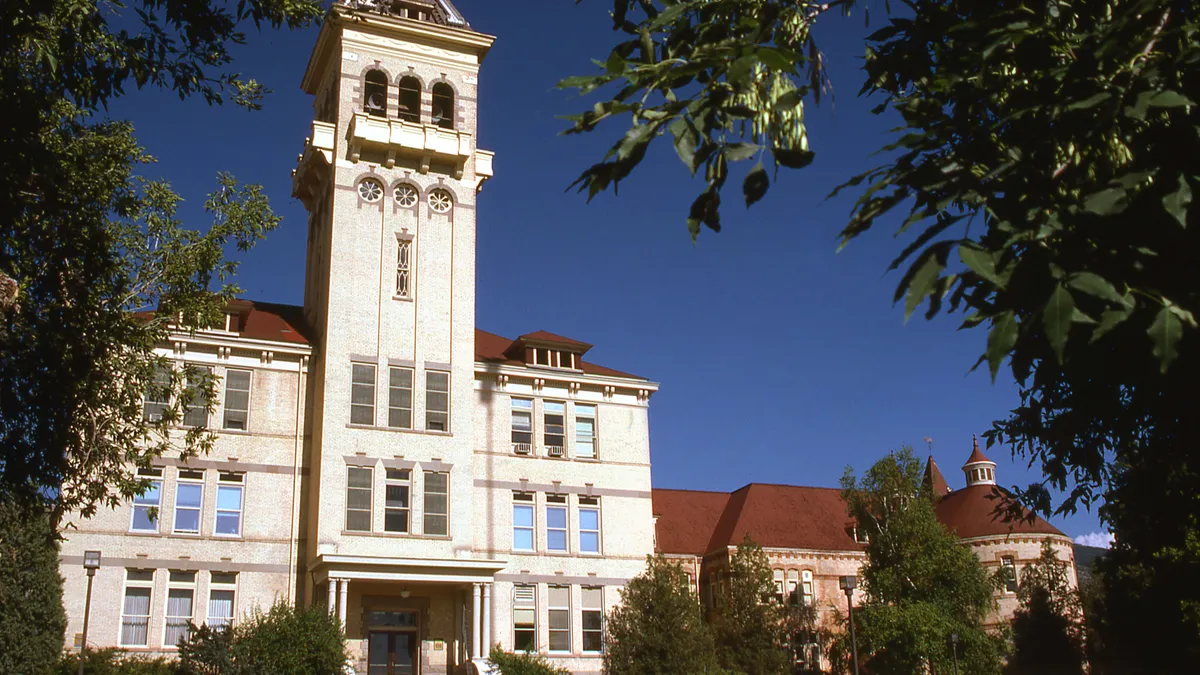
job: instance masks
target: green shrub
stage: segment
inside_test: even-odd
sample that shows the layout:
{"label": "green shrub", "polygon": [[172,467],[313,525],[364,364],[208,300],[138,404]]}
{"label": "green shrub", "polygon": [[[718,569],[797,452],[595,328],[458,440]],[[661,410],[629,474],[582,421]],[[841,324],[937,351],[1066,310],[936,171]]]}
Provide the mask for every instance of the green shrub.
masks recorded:
{"label": "green shrub", "polygon": [[491,666],[495,668],[503,675],[570,675],[567,670],[553,666],[540,655],[528,653],[514,653],[506,652],[498,646],[494,646],[489,655],[488,660]]}
{"label": "green shrub", "polygon": [[25,505],[0,493],[0,673],[40,675],[53,669],[61,654],[66,620],[62,604],[62,579],[58,572],[59,567],[56,534],[48,516],[43,510]]}
{"label": "green shrub", "polygon": [[278,602],[265,613],[256,613],[230,630],[197,627],[180,646],[180,665],[184,675],[258,675],[268,673],[294,675],[339,675],[343,672],[347,658],[342,630],[339,621],[321,608],[313,607],[298,610],[283,602]]}
{"label": "green shrub", "polygon": [[[89,649],[85,659],[85,674],[90,675],[179,675],[178,665],[174,661],[163,658],[151,658],[128,653],[116,648],[97,650]],[[58,675],[77,675],[79,667],[79,654],[63,654],[54,673]]]}

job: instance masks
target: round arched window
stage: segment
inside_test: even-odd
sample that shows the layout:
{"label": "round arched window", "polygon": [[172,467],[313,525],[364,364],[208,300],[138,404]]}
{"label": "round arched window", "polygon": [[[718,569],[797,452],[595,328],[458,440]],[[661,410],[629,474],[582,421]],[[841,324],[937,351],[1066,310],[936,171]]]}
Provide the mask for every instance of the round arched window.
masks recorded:
{"label": "round arched window", "polygon": [[433,211],[440,213],[445,213],[451,210],[453,206],[453,197],[448,191],[441,189],[434,189],[429,196],[429,204]]}
{"label": "round arched window", "polygon": [[418,202],[418,194],[416,189],[409,185],[402,185],[395,186],[394,193],[394,198],[398,205],[402,207],[412,207]]}
{"label": "round arched window", "polygon": [[379,181],[372,179],[367,179],[360,182],[358,189],[358,193],[363,200],[369,202],[376,202],[381,199],[383,192],[383,186]]}

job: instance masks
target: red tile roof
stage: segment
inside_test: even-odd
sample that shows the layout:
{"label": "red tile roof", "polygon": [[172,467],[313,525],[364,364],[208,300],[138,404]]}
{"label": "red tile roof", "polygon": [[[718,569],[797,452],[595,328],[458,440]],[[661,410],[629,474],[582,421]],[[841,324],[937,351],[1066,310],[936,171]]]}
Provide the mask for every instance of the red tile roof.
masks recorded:
{"label": "red tile roof", "polygon": [[[518,366],[525,366],[524,361],[510,358],[508,354],[511,347],[516,341],[478,329],[476,329],[475,349],[477,361]],[[581,369],[588,374],[645,380],[646,378],[601,366],[596,364],[584,361]],[[571,342],[580,345],[586,344],[572,340]]]}
{"label": "red tile roof", "polygon": [[767,548],[782,548],[851,551],[863,549],[846,530],[850,520],[839,489],[752,483],[730,494],[710,492],[658,489],[653,490],[654,513],[659,516],[657,524],[658,550],[664,553],[690,553],[698,555],[738,545],[748,533],[757,544]]}
{"label": "red tile roof", "polygon": [[526,334],[519,336],[518,340],[540,342],[564,345],[580,348],[585,352],[594,345],[540,330],[533,333]]}
{"label": "red tile roof", "polygon": [[935,496],[943,496],[951,492],[947,482],[931,455],[928,459],[923,483],[931,489],[931,493]]}
{"label": "red tile roof", "polygon": [[1064,534],[1040,517],[1034,516],[1025,508],[1020,509],[1025,518],[1010,519],[1005,512],[1010,497],[1004,490],[994,485],[973,485],[950,493],[939,498],[934,505],[938,519],[960,538],[968,538],[984,536],[1002,536],[1010,534]]}
{"label": "red tile roof", "polygon": [[980,462],[993,463],[990,459],[985,456],[979,447],[977,437],[973,436],[973,450],[968,460],[964,465],[964,467],[971,464]]}

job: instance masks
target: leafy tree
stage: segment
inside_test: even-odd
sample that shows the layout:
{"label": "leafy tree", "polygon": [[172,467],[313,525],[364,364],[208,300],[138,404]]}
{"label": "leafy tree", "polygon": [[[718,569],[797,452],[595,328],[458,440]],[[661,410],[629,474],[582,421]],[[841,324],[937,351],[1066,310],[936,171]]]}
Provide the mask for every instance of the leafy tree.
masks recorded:
{"label": "leafy tree", "polygon": [[790,659],[785,648],[786,640],[783,608],[774,599],[773,573],[768,559],[762,548],[747,536],[730,558],[728,582],[722,586],[722,601],[712,625],[718,660],[725,669],[747,675],[773,675],[789,672]]}
{"label": "leafy tree", "polygon": [[[182,675],[175,660],[131,653],[115,648],[89,649],[84,659],[85,672],[89,675]],[[79,671],[79,654],[66,653],[52,672],[56,675],[76,675]]]}
{"label": "leafy tree", "polygon": [[345,648],[344,635],[338,619],[318,606],[297,609],[280,600],[265,613],[258,612],[228,629],[196,628],[180,645],[180,665],[187,675],[249,675],[263,673],[287,673],[291,675],[340,675],[344,670],[348,656]]}
{"label": "leafy tree", "polygon": [[497,645],[492,647],[488,659],[489,663],[501,675],[570,675],[567,670],[552,665],[542,655],[529,653],[516,653],[506,652]]}
{"label": "leafy tree", "polygon": [[55,666],[61,653],[66,620],[62,604],[62,579],[58,572],[58,548],[54,527],[44,510],[21,503],[0,493],[0,608],[0,673],[45,673]]}
{"label": "leafy tree", "polygon": [[[140,399],[165,364],[151,353],[167,334],[168,317],[183,316],[189,325],[204,326],[218,319],[223,303],[238,290],[227,282],[237,268],[226,255],[227,247],[244,251],[279,223],[257,187],[238,187],[225,175],[206,205],[215,223],[205,231],[186,228],[174,218],[178,198],[165,183],[140,182],[134,172],[150,158],[138,146],[128,123],[95,121],[90,115],[125,93],[127,85],[160,87],[218,104],[226,98],[250,108],[259,107],[265,89],[231,70],[231,46],[245,41],[245,26],[302,27],[321,15],[320,0],[245,0],[234,4],[209,0],[134,0],[134,13],[117,18],[110,3],[91,0],[11,0],[0,4],[0,150],[7,160],[0,165],[0,286],[4,299],[0,324],[0,490],[50,502],[57,523],[68,510],[89,514],[99,505],[124,499],[146,487],[128,476],[128,465],[142,465],[174,443],[187,454],[205,450],[212,439],[196,429],[171,440],[168,428],[188,406],[212,407],[212,386],[203,373],[174,372],[154,385],[173,400],[161,423],[143,422]],[[137,319],[130,312],[158,308],[158,316]]]}
{"label": "leafy tree", "polygon": [[236,669],[233,658],[233,629],[229,626],[219,626],[215,627],[204,624],[199,626],[191,625],[188,636],[178,646],[180,670],[189,675],[233,675]]}
{"label": "leafy tree", "polygon": [[1081,675],[1083,671],[1083,642],[1084,620],[1078,591],[1071,584],[1069,564],[1059,560],[1048,541],[1043,543],[1039,560],[1022,570],[1018,590],[1020,606],[1014,616],[1012,627],[1013,649],[1004,671],[1008,675]]}
{"label": "leafy tree", "polygon": [[962,545],[935,517],[932,496],[923,486],[921,467],[910,448],[906,447],[876,462],[860,479],[848,468],[841,482],[851,516],[869,533],[866,562],[861,571],[865,601],[854,611],[860,659],[866,670],[881,675],[906,675],[931,669],[944,673],[953,661],[950,636],[958,635],[958,660],[963,674],[999,673],[1000,644],[982,628],[984,617],[993,606],[993,584],[973,552]]}
{"label": "leafy tree", "polygon": [[830,655],[830,649],[834,634],[827,625],[821,623],[820,616],[816,605],[789,600],[783,611],[784,615],[783,624],[791,655],[795,663],[804,662],[804,673],[819,673],[821,654]]}
{"label": "leafy tree", "polygon": [[699,603],[688,587],[686,576],[679,566],[669,562],[661,555],[648,556],[646,569],[625,586],[621,602],[608,616],[603,665],[604,675],[687,675],[718,672],[712,636],[701,615]]}

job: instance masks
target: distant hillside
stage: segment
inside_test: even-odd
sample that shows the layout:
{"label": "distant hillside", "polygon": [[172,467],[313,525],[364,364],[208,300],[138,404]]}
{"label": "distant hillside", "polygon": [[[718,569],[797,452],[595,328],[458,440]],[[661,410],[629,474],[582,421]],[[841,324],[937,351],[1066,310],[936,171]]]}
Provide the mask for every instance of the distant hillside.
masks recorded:
{"label": "distant hillside", "polygon": [[1074,544],[1074,550],[1076,569],[1080,584],[1083,585],[1089,581],[1092,575],[1094,561],[1107,553],[1108,549],[1088,546],[1078,544]]}

